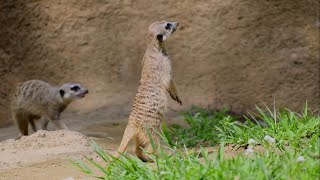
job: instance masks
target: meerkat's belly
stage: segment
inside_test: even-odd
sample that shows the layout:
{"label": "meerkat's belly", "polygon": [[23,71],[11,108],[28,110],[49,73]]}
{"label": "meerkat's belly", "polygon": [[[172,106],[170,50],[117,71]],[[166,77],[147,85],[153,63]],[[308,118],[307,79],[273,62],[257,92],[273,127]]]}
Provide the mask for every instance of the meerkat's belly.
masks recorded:
{"label": "meerkat's belly", "polygon": [[155,127],[159,126],[162,118],[162,116],[165,110],[167,105],[167,101],[166,92],[163,88],[159,87],[155,87],[151,85],[147,85],[143,86],[143,85],[139,87],[139,88],[133,104],[133,108],[129,119],[130,123],[135,124],[133,125],[140,126]]}

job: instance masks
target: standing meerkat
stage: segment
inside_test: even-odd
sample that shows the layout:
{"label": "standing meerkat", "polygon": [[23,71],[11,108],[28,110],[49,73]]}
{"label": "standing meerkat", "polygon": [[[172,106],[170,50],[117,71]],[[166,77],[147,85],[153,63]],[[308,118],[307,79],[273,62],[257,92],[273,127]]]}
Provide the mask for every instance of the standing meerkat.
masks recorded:
{"label": "standing meerkat", "polygon": [[38,80],[30,80],[25,82],[17,84],[16,91],[11,104],[12,114],[14,120],[20,131],[20,135],[17,139],[24,135],[28,135],[28,123],[30,123],[33,130],[36,131],[36,127],[33,120],[41,119],[43,121],[42,128],[46,130],[49,120],[53,123],[56,129],[68,129],[64,123],[60,121],[60,114],[73,100],[85,97],[88,92],[88,90],[78,83],[66,83],[59,87],[52,86],[44,81]]}
{"label": "standing meerkat", "polygon": [[151,159],[143,155],[142,148],[147,147],[149,152],[153,154],[153,150],[150,145],[150,139],[147,132],[149,130],[152,138],[157,142],[157,131],[160,130],[161,122],[164,112],[167,106],[167,93],[169,93],[173,100],[177,101],[182,106],[175,83],[172,76],[172,67],[170,58],[165,48],[164,41],[173,33],[174,33],[178,26],[178,22],[173,22],[161,21],[159,22],[155,22],[149,26],[147,37],[147,48],[142,63],[143,65],[140,83],[133,105],[132,111],[129,117],[128,123],[124,133],[123,138],[116,154],[115,157],[119,157],[126,149],[130,140],[134,137],[135,143],[135,154],[143,161],[148,161]]}

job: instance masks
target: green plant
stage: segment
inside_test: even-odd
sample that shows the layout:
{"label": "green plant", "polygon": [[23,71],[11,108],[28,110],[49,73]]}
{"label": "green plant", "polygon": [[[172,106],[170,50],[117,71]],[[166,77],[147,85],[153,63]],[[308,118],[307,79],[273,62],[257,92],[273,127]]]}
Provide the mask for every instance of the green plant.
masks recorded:
{"label": "green plant", "polygon": [[[159,155],[152,155],[155,164],[144,163],[136,157],[129,155],[123,155],[120,159],[116,159],[106,153],[98,146],[94,144],[94,148],[101,158],[105,160],[107,167],[103,167],[95,162],[87,158],[87,160],[100,170],[103,175],[99,176],[94,173],[84,162],[78,160],[73,162],[76,165],[84,172],[100,179],[164,179],[253,179],[315,179],[319,176],[320,168],[318,160],[311,157],[307,156],[304,162],[297,161],[298,154],[290,151],[285,151],[282,153],[276,153],[272,150],[268,150],[263,154],[256,153],[251,156],[239,155],[233,158],[224,159],[223,143],[220,147],[219,151],[211,156],[204,148],[199,152],[191,151],[187,149],[171,148],[167,147],[170,151],[164,151],[163,148],[159,148]],[[113,159],[112,163],[109,159]]]}
{"label": "green plant", "polygon": [[[88,163],[78,160],[72,162],[84,172],[95,177],[103,179],[317,179],[320,175],[320,161],[319,153],[320,149],[319,116],[313,114],[308,110],[306,106],[302,115],[290,111],[286,109],[280,112],[272,111],[268,108],[265,112],[257,106],[258,114],[255,116],[266,122],[266,127],[250,121],[246,124],[237,122],[232,116],[228,115],[225,111],[217,113],[204,110],[198,110],[198,113],[190,113],[186,115],[186,120],[190,126],[185,130],[180,127],[169,127],[164,126],[160,135],[163,142],[162,146],[158,145],[157,153],[149,156],[154,160],[154,163],[144,163],[134,156],[124,154],[119,160],[110,155],[105,153],[97,144],[93,143],[92,145],[95,151],[104,161],[107,166],[103,166],[87,157],[86,160],[91,166],[87,165]],[[248,138],[253,138],[265,148],[264,154],[255,152],[250,155],[245,155],[241,153],[233,157],[225,158],[224,143],[229,143],[242,145],[247,144]],[[199,143],[212,142],[220,144],[218,152],[210,153],[205,148],[200,148],[199,152],[189,149],[176,141],[191,142],[189,145],[195,145]],[[273,144],[264,140],[266,134],[272,137],[277,141]],[[191,133],[197,136],[191,140],[187,139],[191,137],[186,133]],[[92,170],[92,166],[96,168],[100,174],[99,176]],[[175,132],[176,138],[172,138],[171,133],[175,130],[179,132]],[[152,141],[153,148],[157,148]],[[253,121],[258,121],[256,117]],[[215,132],[215,134],[205,134]],[[275,151],[276,148],[281,151]]]}
{"label": "green plant", "polygon": [[181,146],[193,147],[198,145],[207,146],[211,146],[219,144],[222,141],[218,134],[218,130],[221,129],[223,124],[221,122],[227,123],[236,121],[235,117],[228,114],[228,110],[226,109],[222,111],[212,111],[195,107],[194,107],[189,111],[184,114],[184,119],[188,126],[189,127],[183,127],[179,125],[175,124],[168,127],[163,126],[163,130],[167,137],[174,137],[169,139],[171,145],[176,143]]}
{"label": "green plant", "polygon": [[[277,146],[282,146],[288,143],[295,148],[302,148],[308,145],[308,139],[313,136],[320,136],[320,120],[319,116],[315,115],[309,110],[306,104],[301,115],[284,108],[282,111],[278,112],[275,109],[272,111],[265,105],[266,111],[263,111],[260,107],[256,106],[258,113],[251,116],[252,120],[245,116],[246,122],[242,123],[232,116],[227,114],[226,110],[220,112],[216,112],[199,109],[197,113],[191,113],[189,112],[185,114],[185,120],[189,127],[182,127],[178,125],[173,125],[168,128],[165,127],[165,133],[167,133],[166,137],[175,137],[170,140],[170,144],[186,145],[188,147],[192,147],[198,145],[204,146],[213,145],[222,142],[229,144],[247,145],[249,138],[254,139],[261,144],[266,144],[264,137],[267,135],[275,138]],[[263,123],[267,124],[264,126],[261,124]]]}

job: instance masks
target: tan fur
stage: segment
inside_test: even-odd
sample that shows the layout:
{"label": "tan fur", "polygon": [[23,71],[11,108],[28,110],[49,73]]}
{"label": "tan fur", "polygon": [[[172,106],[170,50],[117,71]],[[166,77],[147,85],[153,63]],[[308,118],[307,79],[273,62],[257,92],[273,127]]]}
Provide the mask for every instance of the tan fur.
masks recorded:
{"label": "tan fur", "polygon": [[[118,149],[118,153],[116,155],[117,158],[125,151],[130,140],[134,137],[136,146],[136,154],[142,161],[149,161],[150,159],[142,154],[142,148],[148,147],[150,153],[154,152],[150,146],[150,140],[146,129],[148,129],[153,139],[157,142],[157,131],[160,130],[161,122],[162,118],[167,106],[167,94],[169,93],[172,98],[181,104],[181,103],[176,86],[172,78],[172,69],[171,61],[166,51],[164,41],[166,39],[176,30],[178,23],[174,22],[160,21],[162,22],[156,22],[150,25],[148,31],[147,40],[148,42],[146,51],[143,60],[143,68],[139,87],[133,104],[133,108],[129,118],[128,124],[124,133],[122,141]],[[165,28],[168,23],[172,25],[170,29]]]}
{"label": "tan fur", "polygon": [[[20,133],[19,139],[23,135],[28,135],[28,123],[30,123],[33,130],[36,131],[37,129],[34,120],[42,119],[43,123],[41,128],[46,130],[49,119],[55,125],[56,129],[67,129],[67,127],[64,123],[60,121],[60,114],[68,105],[71,101],[77,98],[81,98],[88,93],[87,89],[83,88],[79,83],[66,83],[60,87],[55,87],[43,81],[39,80],[31,80],[21,83],[17,84],[16,91],[11,103],[12,115],[19,129]],[[74,89],[75,85],[79,87],[77,91],[70,89],[72,86]]]}

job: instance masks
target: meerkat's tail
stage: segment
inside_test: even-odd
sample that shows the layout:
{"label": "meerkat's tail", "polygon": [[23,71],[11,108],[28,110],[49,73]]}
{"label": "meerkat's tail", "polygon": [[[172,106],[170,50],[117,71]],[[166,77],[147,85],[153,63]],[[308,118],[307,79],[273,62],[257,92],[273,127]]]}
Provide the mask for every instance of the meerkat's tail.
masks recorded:
{"label": "meerkat's tail", "polygon": [[115,156],[117,158],[118,158],[126,151],[128,144],[133,137],[134,137],[135,133],[135,128],[129,125],[128,125],[125,130],[122,140]]}

